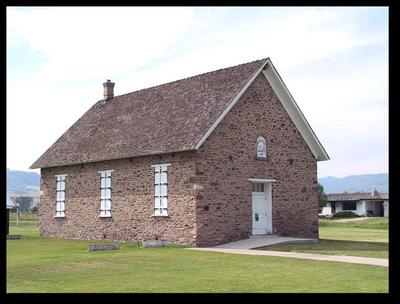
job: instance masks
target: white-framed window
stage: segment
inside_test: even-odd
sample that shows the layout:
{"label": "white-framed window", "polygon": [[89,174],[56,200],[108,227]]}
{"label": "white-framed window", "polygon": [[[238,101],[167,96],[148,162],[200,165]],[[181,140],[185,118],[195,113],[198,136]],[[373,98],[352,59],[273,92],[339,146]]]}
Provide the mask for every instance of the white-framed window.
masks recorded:
{"label": "white-framed window", "polygon": [[112,190],[111,185],[111,174],[112,170],[108,170],[106,171],[100,171],[100,202],[101,200],[100,209],[100,213],[99,217],[111,217],[111,194]]}
{"label": "white-framed window", "polygon": [[159,165],[152,165],[154,168],[154,201],[155,199],[154,214],[156,216],[168,216],[168,166],[171,164],[163,164]]}
{"label": "white-framed window", "polygon": [[66,175],[56,175],[57,180],[56,193],[56,213],[55,217],[65,217],[65,195]]}

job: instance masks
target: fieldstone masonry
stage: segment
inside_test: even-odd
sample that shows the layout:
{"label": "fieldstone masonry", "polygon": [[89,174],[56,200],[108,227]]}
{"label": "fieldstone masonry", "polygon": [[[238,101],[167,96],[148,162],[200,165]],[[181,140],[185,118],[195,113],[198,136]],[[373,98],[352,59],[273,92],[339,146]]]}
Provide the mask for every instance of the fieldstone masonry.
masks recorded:
{"label": "fieldstone masonry", "polygon": [[[99,239],[129,241],[143,241],[156,239],[177,243],[195,245],[196,238],[195,209],[195,201],[193,193],[193,181],[195,174],[195,163],[194,152],[182,152],[182,153],[140,157],[129,159],[122,159],[103,162],[98,162],[51,168],[41,168],[41,187],[42,193],[39,210],[41,235],[75,239]],[[168,172],[169,194],[168,211],[169,217],[154,217],[154,169],[151,165],[171,162]],[[100,212],[100,174],[101,170],[112,170],[112,218],[99,218]],[[54,218],[56,207],[56,174],[67,174],[66,187],[65,218]]]}
{"label": "fieldstone masonry", "polygon": [[[315,158],[264,76],[260,74],[246,92],[196,153],[196,167],[197,183],[204,187],[196,192],[197,234],[197,246],[211,246],[248,238],[252,231],[252,184],[248,178],[273,179],[277,180],[272,185],[272,199],[273,233],[277,235],[306,238],[318,238],[318,207],[317,164]],[[267,142],[267,160],[258,160],[256,152],[256,141],[259,136],[263,136]]]}
{"label": "fieldstone masonry", "polygon": [[[198,150],[194,151],[113,160],[41,169],[41,187],[42,193],[39,210],[41,235],[75,239],[99,239],[129,241],[144,241],[157,240],[170,243],[188,244],[194,246],[211,246],[247,238],[251,235],[252,217],[252,185],[248,178],[267,178],[276,180],[272,187],[273,232],[278,235],[305,238],[318,238],[318,212],[317,161],[264,77],[261,73],[233,108]],[[168,217],[154,217],[154,171],[151,165],[169,163],[168,172]],[[100,174],[101,170],[112,170],[112,218],[100,218]],[[67,174],[66,187],[65,218],[55,218],[56,204],[56,174]],[[267,160],[257,159],[256,140],[261,135],[267,140]]]}

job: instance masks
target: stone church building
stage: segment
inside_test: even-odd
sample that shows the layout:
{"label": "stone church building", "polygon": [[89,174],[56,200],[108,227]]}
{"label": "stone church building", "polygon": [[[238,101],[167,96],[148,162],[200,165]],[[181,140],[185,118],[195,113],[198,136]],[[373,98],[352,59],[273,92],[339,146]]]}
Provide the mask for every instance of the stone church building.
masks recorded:
{"label": "stone church building", "polygon": [[41,168],[41,196],[39,210],[41,235],[75,239],[100,239],[130,241],[158,240],[195,246],[211,246],[248,238],[254,235],[273,235],[309,238],[318,238],[318,215],[317,162],[330,159],[277,72],[271,60],[267,58],[191,77],[114,97],[114,83],[108,80],[104,84],[104,99],[98,101],[55,142],[30,168]]}

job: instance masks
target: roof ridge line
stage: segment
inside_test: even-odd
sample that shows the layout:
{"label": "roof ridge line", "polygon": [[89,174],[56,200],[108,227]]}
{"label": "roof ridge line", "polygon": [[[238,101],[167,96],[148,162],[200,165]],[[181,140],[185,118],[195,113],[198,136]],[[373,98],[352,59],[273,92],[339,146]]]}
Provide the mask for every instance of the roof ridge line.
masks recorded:
{"label": "roof ridge line", "polygon": [[255,60],[244,63],[239,64],[222,68],[215,70],[198,74],[191,76],[190,76],[176,80],[160,84],[145,88],[119,95],[113,97],[112,99],[115,98],[125,96],[131,94],[136,93],[147,90],[156,88],[165,85],[169,85],[173,83],[193,78],[218,72],[227,69],[238,67],[244,65],[250,64],[259,61],[267,60],[269,58],[263,58],[261,59]]}

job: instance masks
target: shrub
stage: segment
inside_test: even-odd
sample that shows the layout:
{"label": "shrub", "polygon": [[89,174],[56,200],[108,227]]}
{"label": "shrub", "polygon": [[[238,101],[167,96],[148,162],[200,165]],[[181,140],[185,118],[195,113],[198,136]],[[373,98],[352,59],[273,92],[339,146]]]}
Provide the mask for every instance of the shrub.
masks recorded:
{"label": "shrub", "polygon": [[338,212],[333,215],[332,218],[352,218],[361,217],[355,213],[351,211],[340,211],[342,212]]}

